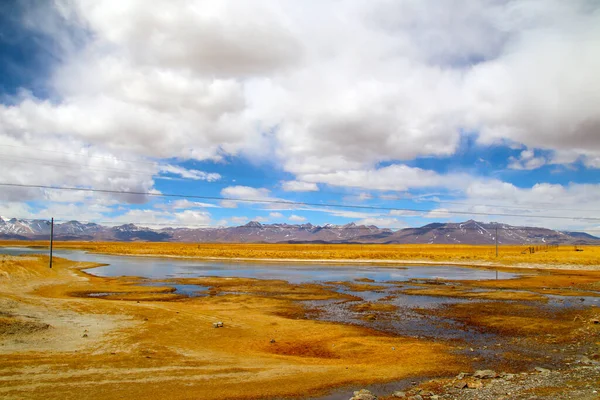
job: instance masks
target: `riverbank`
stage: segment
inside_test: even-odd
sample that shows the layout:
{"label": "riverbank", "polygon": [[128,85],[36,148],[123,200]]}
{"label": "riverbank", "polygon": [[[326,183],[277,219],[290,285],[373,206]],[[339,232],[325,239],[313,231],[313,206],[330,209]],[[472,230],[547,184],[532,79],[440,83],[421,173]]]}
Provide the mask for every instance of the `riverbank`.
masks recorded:
{"label": "riverbank", "polygon": [[[240,244],[188,243],[106,242],[55,242],[55,249],[75,249],[101,254],[192,259],[214,261],[267,262],[271,261],[338,264],[343,263],[388,265],[393,267],[408,265],[450,265],[494,269],[503,268],[585,270],[591,271],[600,270],[600,246],[561,246],[557,247],[533,246],[534,252],[529,251],[531,246],[499,246],[497,258],[495,246],[483,245],[426,245],[294,244]],[[0,241],[0,246],[29,246],[44,249],[48,247],[48,242]]]}
{"label": "riverbank", "polygon": [[[600,309],[595,302],[600,294],[600,271],[558,270],[553,263],[546,269],[530,269],[524,276],[508,279],[468,280],[414,279],[409,282],[390,282],[385,296],[366,302],[356,295],[381,292],[381,284],[365,278],[347,282],[292,284],[283,280],[224,277],[179,278],[156,281],[132,277],[99,277],[83,271],[98,265],[55,258],[53,270],[48,269],[48,257],[37,255],[21,256],[0,256],[0,394],[6,398],[97,398],[100,392],[105,399],[128,397],[230,399],[319,398],[334,389],[331,399],[349,399],[351,390],[371,385],[383,399],[398,389],[429,399],[429,392],[442,398],[496,398],[503,389],[512,398],[595,398],[592,389],[599,387]],[[455,375],[487,367],[518,378],[501,377],[474,383],[475,388],[461,387]],[[403,308],[404,299],[430,299],[439,298],[460,300],[443,307]],[[205,297],[189,297],[174,293],[173,283],[208,287]],[[352,323],[327,320],[328,305],[333,305],[333,315],[347,307],[355,317]],[[428,336],[402,334],[402,322],[412,323],[428,325]],[[465,331],[463,340],[437,337],[434,329]],[[535,366],[553,371],[549,375],[536,372]],[[562,389],[551,386],[562,382],[572,386]],[[350,294],[336,289],[340,285],[356,293]],[[502,266],[505,270],[524,271],[513,266]],[[143,250],[144,243],[129,248]],[[574,384],[570,379],[590,379]]]}
{"label": "riverbank", "polygon": [[[385,334],[368,328],[304,319],[304,310],[296,301],[305,299],[316,300],[337,299],[343,302],[347,297],[317,285],[292,285],[287,282],[223,279],[220,284],[235,284],[240,294],[195,298],[174,297],[169,287],[143,287],[133,278],[101,278],[84,274],[80,270],[91,265],[56,259],[52,270],[47,268],[47,258],[36,256],[18,257],[2,256],[0,266],[0,343],[0,393],[3,398],[103,398],[142,397],[151,398],[258,399],[289,396],[317,396],[330,388],[353,383],[365,384],[403,379],[408,377],[447,375],[467,366],[461,357],[453,354],[451,346],[426,340]],[[121,300],[85,296],[97,292],[126,293]],[[223,328],[213,328],[214,322],[223,322]]]}

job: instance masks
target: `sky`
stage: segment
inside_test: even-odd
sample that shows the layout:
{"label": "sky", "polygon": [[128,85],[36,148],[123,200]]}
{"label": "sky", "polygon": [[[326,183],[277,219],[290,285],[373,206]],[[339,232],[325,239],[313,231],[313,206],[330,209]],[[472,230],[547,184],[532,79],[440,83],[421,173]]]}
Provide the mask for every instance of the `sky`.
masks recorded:
{"label": "sky", "polygon": [[[133,223],[146,226],[238,226],[253,220],[263,223],[365,224],[396,229],[436,222],[475,220],[600,233],[600,0],[301,0],[220,0],[56,0],[52,1],[8,0],[0,3],[0,183],[22,186],[0,186],[0,216],[88,221],[110,224]],[[83,188],[105,192],[50,189],[46,187]]]}

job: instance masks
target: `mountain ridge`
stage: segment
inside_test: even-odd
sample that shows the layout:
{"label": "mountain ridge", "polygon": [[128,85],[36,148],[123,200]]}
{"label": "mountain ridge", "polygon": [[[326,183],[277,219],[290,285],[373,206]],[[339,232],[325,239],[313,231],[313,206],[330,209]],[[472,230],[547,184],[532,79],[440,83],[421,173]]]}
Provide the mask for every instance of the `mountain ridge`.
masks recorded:
{"label": "mountain ridge", "polygon": [[[496,229],[498,229],[498,244],[600,244],[600,238],[584,232],[559,231],[538,227],[514,226],[495,222],[485,223],[472,220],[456,223],[445,223],[437,222],[418,227],[406,228],[394,231],[387,228],[380,228],[374,225],[357,225],[353,222],[343,225],[289,224],[285,223],[263,224],[257,221],[251,221],[244,225],[231,227],[186,228],[168,227],[157,229],[137,225],[132,223],[115,226],[106,226],[94,223],[83,223],[75,220],[54,224],[55,240],[112,241],[204,242],[249,243],[344,243],[415,244],[495,244]],[[50,234],[50,227],[47,220],[30,220],[0,217],[0,239],[9,240],[47,240]]]}

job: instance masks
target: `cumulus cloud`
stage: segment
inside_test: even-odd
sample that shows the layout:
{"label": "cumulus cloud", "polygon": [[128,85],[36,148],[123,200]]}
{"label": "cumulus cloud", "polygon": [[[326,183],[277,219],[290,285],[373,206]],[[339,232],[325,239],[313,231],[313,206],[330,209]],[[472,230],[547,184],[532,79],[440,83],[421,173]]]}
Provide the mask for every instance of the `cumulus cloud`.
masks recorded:
{"label": "cumulus cloud", "polygon": [[108,225],[113,225],[133,223],[139,226],[154,228],[164,228],[168,226],[177,227],[183,227],[196,228],[210,226],[212,221],[210,213],[204,211],[188,210],[173,213],[169,211],[150,209],[134,209],[112,218],[104,223]]}
{"label": "cumulus cloud", "polygon": [[[159,1],[123,0],[119,1],[59,0],[29,9],[23,25],[53,39],[55,56],[45,98],[24,90],[0,106],[0,144],[56,150],[56,154],[6,154],[1,160],[4,180],[17,183],[91,187],[122,191],[151,192],[161,172],[188,179],[216,181],[218,174],[182,168],[171,163],[143,164],[163,159],[222,160],[229,156],[274,159],[277,166],[295,177],[281,185],[287,191],[317,191],[320,184],[386,191],[407,191],[415,188],[438,187],[461,191],[472,190],[470,176],[450,173],[444,174],[403,165],[418,156],[454,156],[463,132],[473,132],[480,144],[507,143],[527,149],[511,162],[511,168],[534,169],[543,164],[580,160],[588,168],[600,168],[600,79],[600,9],[597,3],[586,0],[463,1],[443,8],[434,0],[318,2],[242,1]],[[46,192],[36,189],[1,190],[0,200],[10,202],[42,199]],[[271,199],[269,192],[238,187],[223,189],[231,198]],[[136,203],[148,201],[147,196],[113,196],[112,200]],[[550,161],[529,152],[541,149],[555,152]],[[85,154],[91,150],[95,158],[64,154],[58,152]],[[237,202],[227,201],[222,207],[235,207]],[[485,182],[475,179],[482,190]]]}
{"label": "cumulus cloud", "polygon": [[509,159],[509,163],[508,168],[512,169],[523,170],[531,170],[536,169],[542,166],[546,165],[547,161],[545,157],[539,156],[535,156],[534,151],[530,150],[525,150],[520,153],[519,158],[511,157]]}
{"label": "cumulus cloud", "polygon": [[378,227],[391,228],[396,229],[400,229],[404,228],[408,226],[406,223],[395,218],[365,218],[360,220],[356,221],[356,224],[361,225],[374,225]]}
{"label": "cumulus cloud", "polygon": [[221,175],[217,173],[209,173],[202,171],[194,169],[188,169],[178,166],[168,164],[160,166],[160,171],[181,176],[183,178],[195,180],[203,180],[211,182],[221,179]]}
{"label": "cumulus cloud", "polygon": [[[566,185],[542,183],[536,184],[531,187],[521,188],[509,183],[496,180],[492,180],[485,182],[476,182],[468,186],[465,192],[465,198],[457,204],[445,204],[438,208],[447,210],[480,213],[474,216],[477,220],[492,221],[500,221],[515,225],[541,226],[559,229],[584,230],[593,230],[598,225],[598,221],[594,219],[599,209],[600,189],[600,184],[577,184],[573,183]],[[510,214],[504,216],[497,214]]]}
{"label": "cumulus cloud", "polygon": [[309,182],[325,183],[334,186],[354,187],[358,188],[378,190],[390,190],[403,191],[412,188],[437,187],[445,187],[455,189],[463,188],[468,181],[466,175],[462,174],[449,174],[443,175],[431,170],[426,170],[419,168],[411,167],[404,165],[395,164],[377,169],[339,170],[334,172],[306,174],[301,176],[303,180]]}
{"label": "cumulus cloud", "polygon": [[319,191],[318,186],[314,183],[309,182],[291,181],[285,181],[282,185],[283,190],[287,191],[296,192],[306,192]]}
{"label": "cumulus cloud", "polygon": [[291,221],[296,222],[302,222],[306,221],[306,218],[301,216],[296,215],[292,214],[288,219]]}
{"label": "cumulus cloud", "polygon": [[77,49],[67,45],[50,83],[58,100],[51,102],[28,95],[11,107],[2,107],[3,133],[11,137],[25,131],[38,135],[68,135],[82,141],[135,152],[144,156],[207,159],[240,153],[265,139],[263,132],[276,127],[272,139],[286,170],[298,174],[331,172],[337,169],[360,169],[382,161],[411,159],[419,155],[452,155],[458,144],[461,129],[475,129],[484,143],[507,138],[531,147],[574,150],[591,157],[598,157],[598,96],[595,75],[600,66],[600,11],[589,1],[530,0],[521,2],[467,1],[455,7],[441,7],[433,1],[358,1],[335,4],[310,2],[302,7],[289,2],[262,1],[252,5],[239,2],[157,1],[150,7],[143,1],[99,2],[76,0],[62,1],[44,17],[64,24],[46,22],[41,30],[65,43],[68,37],[59,27],[66,24],[82,44]]}

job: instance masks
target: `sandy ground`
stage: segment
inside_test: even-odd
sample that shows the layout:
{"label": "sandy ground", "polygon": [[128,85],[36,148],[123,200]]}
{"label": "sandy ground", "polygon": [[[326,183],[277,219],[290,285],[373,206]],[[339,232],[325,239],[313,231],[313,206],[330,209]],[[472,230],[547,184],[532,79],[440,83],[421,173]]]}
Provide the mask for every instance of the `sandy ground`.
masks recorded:
{"label": "sandy ground", "polygon": [[[56,259],[52,270],[47,269],[47,257],[1,257],[0,267],[0,398],[80,399],[85,398],[252,399],[288,396],[307,397],[324,393],[325,389],[342,385],[391,381],[413,376],[441,376],[451,374],[466,367],[465,360],[452,353],[452,347],[441,343],[384,334],[367,328],[302,319],[305,312],[294,300],[340,298],[344,297],[317,285],[293,285],[280,281],[260,281],[245,279],[214,279],[213,285],[218,288],[227,287],[243,294],[181,299],[166,288],[136,286],[133,280],[94,277],[79,271],[89,265]],[[85,297],[90,293],[114,293],[103,298]],[[213,322],[224,322],[224,328],[213,329]]]}
{"label": "sandy ground", "polygon": [[[594,305],[576,310],[541,311],[547,294],[592,298],[600,296],[600,272],[588,265],[559,270],[556,265],[532,265],[504,266],[502,270],[528,272],[519,279],[476,281],[416,280],[408,290],[398,283],[398,294],[461,298],[470,301],[439,309],[422,309],[420,313],[457,321],[473,329],[498,335],[504,342],[491,344],[503,346],[496,362],[483,365],[505,373],[520,374],[518,379],[497,378],[495,385],[485,381],[474,392],[456,388],[456,375],[463,371],[471,372],[487,361],[470,353],[466,343],[400,336],[369,328],[368,321],[393,316],[401,318],[398,309],[383,301],[352,304],[352,311],[364,314],[365,326],[311,320],[299,300],[335,300],[341,302],[356,300],[352,296],[341,294],[324,284],[290,284],[284,281],[235,278],[203,278],[177,279],[177,283],[196,284],[211,287],[209,297],[188,298],[174,294],[172,288],[143,286],[138,278],[100,278],[82,271],[94,265],[55,259],[53,270],[47,269],[48,257],[38,256],[19,257],[0,256],[0,397],[11,399],[118,399],[122,398],[213,399],[262,399],[319,397],[338,387],[360,387],[388,382],[428,379],[410,392],[427,400],[435,391],[443,398],[597,398],[593,391],[600,387],[600,309]],[[378,284],[365,280],[336,283],[357,292],[375,290]],[[552,374],[540,374],[530,370],[535,363],[552,368]],[[391,267],[415,262],[384,260]],[[444,265],[448,262],[418,262],[422,265]],[[487,261],[476,267],[493,268]],[[218,321],[223,322],[223,328],[212,327]],[[359,260],[367,264],[381,260]],[[581,365],[584,356],[590,363]],[[383,389],[381,395],[392,395]]]}

